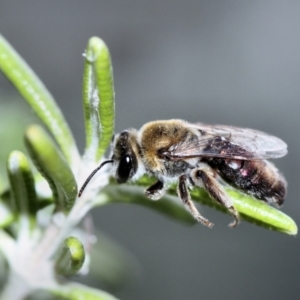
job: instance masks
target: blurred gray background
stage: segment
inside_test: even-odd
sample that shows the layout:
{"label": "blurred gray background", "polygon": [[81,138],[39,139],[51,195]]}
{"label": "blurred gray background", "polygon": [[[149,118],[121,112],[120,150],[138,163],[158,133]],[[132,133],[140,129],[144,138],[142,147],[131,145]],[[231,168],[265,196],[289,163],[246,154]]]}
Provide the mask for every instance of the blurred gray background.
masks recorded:
{"label": "blurred gray background", "polygon": [[[299,176],[300,172],[299,112],[300,106],[300,1],[206,1],[180,0],[150,1],[141,0],[123,1],[32,1],[0,0],[0,31],[22,55],[41,78],[59,103],[76,137],[80,150],[84,145],[84,133],[81,103],[81,94],[83,59],[81,55],[89,37],[95,35],[104,39],[111,51],[114,69],[117,114],[116,123],[117,132],[130,126],[138,128],[147,121],[158,119],[180,118],[193,122],[199,121],[255,128],[277,135],[286,141],[290,147],[288,156],[275,162],[286,176],[289,186],[289,192],[283,210],[300,224]],[[201,207],[202,213],[216,224],[212,230],[200,225],[188,227],[142,207],[121,205],[114,205],[95,210],[96,226],[121,244],[135,256],[141,267],[140,275],[130,283],[112,292],[122,299],[173,299],[298,299],[300,292],[300,239],[269,231],[243,221],[238,228],[232,230],[227,227],[231,217],[205,207]],[[13,88],[1,75],[0,80],[1,90],[11,92]]]}

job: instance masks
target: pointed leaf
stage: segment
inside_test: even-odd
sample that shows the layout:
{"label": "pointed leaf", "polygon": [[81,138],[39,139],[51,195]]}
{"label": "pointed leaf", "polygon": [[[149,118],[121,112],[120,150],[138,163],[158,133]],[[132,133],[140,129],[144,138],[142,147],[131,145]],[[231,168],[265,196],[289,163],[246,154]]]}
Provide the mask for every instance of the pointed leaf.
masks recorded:
{"label": "pointed leaf", "polygon": [[[232,199],[235,207],[241,215],[241,218],[262,227],[291,235],[297,235],[297,225],[292,219],[281,211],[269,205],[264,202],[242,193],[237,190],[230,188],[224,188]],[[205,205],[207,205],[224,212],[228,213],[228,211],[222,206],[212,200],[203,188],[196,187],[190,192],[193,200]],[[144,176],[138,181],[134,183],[141,186],[150,186],[153,182],[153,177],[152,179],[147,176]],[[177,196],[176,186],[174,185],[168,189],[168,194]]]}
{"label": "pointed leaf", "polygon": [[[19,221],[19,230],[23,231],[26,230],[31,231],[34,227],[36,223],[36,213],[38,209],[37,197],[36,195],[33,177],[31,170],[30,164],[26,156],[22,152],[18,151],[13,151],[9,156],[7,163],[7,169],[9,177],[12,193],[12,197],[14,202],[11,206],[14,210],[16,214]],[[29,226],[29,228],[25,227]]]}
{"label": "pointed leaf", "polygon": [[24,98],[27,101],[38,116],[45,124],[56,139],[68,161],[73,165],[77,165],[79,158],[78,151],[72,134],[60,110],[52,96],[41,81],[33,71],[6,40],[3,36],[0,35],[0,69],[4,74],[12,83]]}
{"label": "pointed leaf", "polygon": [[86,133],[86,141],[85,158],[95,161],[99,161],[109,145],[114,132],[114,119],[115,115],[114,94],[114,90],[112,68],[111,60],[109,51],[105,43],[97,37],[92,37],[88,43],[85,55],[85,61],[83,81],[83,102]]}
{"label": "pointed leaf", "polygon": [[15,221],[16,215],[13,211],[11,206],[10,203],[10,196],[8,192],[1,194],[0,199],[0,229],[6,227]]}
{"label": "pointed leaf", "polygon": [[33,125],[28,128],[25,137],[25,144],[36,167],[48,182],[52,190],[56,203],[57,210],[68,212],[72,207],[77,196],[77,185],[73,173],[64,157],[57,146],[53,142],[49,135],[45,132],[43,128],[37,125]]}

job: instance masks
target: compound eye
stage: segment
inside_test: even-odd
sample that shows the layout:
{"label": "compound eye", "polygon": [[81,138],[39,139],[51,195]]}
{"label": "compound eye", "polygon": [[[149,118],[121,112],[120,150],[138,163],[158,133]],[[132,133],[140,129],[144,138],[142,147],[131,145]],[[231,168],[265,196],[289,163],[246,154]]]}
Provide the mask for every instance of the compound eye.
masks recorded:
{"label": "compound eye", "polygon": [[127,155],[126,155],[121,158],[117,171],[117,179],[119,183],[123,183],[127,181],[128,181],[132,167],[132,160],[131,156]]}

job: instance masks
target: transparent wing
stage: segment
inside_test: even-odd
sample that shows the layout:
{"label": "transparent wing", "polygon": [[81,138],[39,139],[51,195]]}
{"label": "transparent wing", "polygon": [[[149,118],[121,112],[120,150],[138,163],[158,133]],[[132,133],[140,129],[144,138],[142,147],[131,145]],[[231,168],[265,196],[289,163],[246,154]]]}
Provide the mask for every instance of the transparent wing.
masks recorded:
{"label": "transparent wing", "polygon": [[200,137],[197,141],[189,142],[184,142],[173,146],[168,149],[168,155],[173,158],[206,157],[216,157],[238,159],[248,160],[278,158],[287,154],[287,145],[281,139],[263,132],[251,129],[220,125],[209,125],[198,123],[189,126],[199,131]]}

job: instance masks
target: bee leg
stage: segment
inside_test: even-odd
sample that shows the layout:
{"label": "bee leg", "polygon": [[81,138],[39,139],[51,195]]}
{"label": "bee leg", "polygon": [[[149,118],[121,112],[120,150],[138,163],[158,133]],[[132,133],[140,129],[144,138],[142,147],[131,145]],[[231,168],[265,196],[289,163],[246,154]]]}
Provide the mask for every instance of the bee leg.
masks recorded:
{"label": "bee leg", "polygon": [[147,189],[145,191],[145,195],[152,200],[157,200],[161,198],[165,193],[166,191],[166,187],[165,189],[163,181],[158,180],[158,181],[151,186]]}
{"label": "bee leg", "polygon": [[210,229],[213,225],[214,224],[210,222],[205,218],[201,215],[195,206],[190,197],[190,194],[188,190],[187,181],[187,176],[182,174],[179,178],[178,191],[179,198],[181,199],[186,208],[198,222],[200,222],[204,225],[209,227]]}
{"label": "bee leg", "polygon": [[205,168],[201,169],[197,169],[193,171],[191,177],[195,184],[201,187],[204,187],[212,199],[216,201],[223,206],[228,209],[229,212],[233,215],[234,221],[228,225],[232,228],[238,225],[239,221],[239,216],[238,212],[234,207],[232,201],[232,200],[226,193],[214,177],[210,170],[206,168],[204,169]]}

